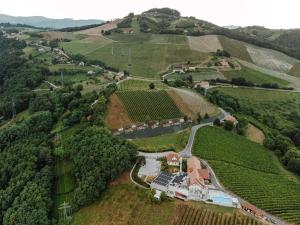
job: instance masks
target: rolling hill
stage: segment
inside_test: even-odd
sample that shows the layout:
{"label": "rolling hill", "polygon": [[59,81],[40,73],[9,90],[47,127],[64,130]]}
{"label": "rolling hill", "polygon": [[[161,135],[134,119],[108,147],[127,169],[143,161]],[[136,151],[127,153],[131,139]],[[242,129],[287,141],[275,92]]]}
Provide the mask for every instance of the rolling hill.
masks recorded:
{"label": "rolling hill", "polygon": [[22,24],[24,24],[37,27],[59,29],[69,27],[76,27],[89,25],[94,24],[100,24],[104,22],[105,21],[95,19],[87,20],[74,20],[69,18],[59,19],[53,19],[45,17],[40,16],[26,17],[18,17],[2,14],[0,14],[0,23]]}

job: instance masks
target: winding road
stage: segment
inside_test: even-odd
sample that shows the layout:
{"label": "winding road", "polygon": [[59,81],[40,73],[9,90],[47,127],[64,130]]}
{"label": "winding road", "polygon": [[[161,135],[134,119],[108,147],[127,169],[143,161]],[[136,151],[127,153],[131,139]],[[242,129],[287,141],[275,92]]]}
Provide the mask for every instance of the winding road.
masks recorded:
{"label": "winding road", "polygon": [[[219,108],[220,112],[219,116],[211,118],[204,120],[199,124],[192,127],[188,142],[185,148],[181,151],[179,153],[183,158],[187,158],[192,156],[192,150],[196,134],[198,129],[199,129],[206,126],[213,126],[213,121],[217,118],[218,118],[222,121],[224,120],[226,116],[230,115],[231,114],[227,112],[221,108]],[[206,166],[209,171],[211,175],[211,181],[212,183],[217,189],[226,193],[231,193],[227,191],[226,190],[221,184],[212,168],[210,167],[209,163],[202,159],[199,160]],[[167,151],[169,152],[148,153],[142,152],[138,152],[138,155],[141,156],[152,158],[157,158],[155,159],[166,157],[167,154],[171,152],[172,151]],[[274,216],[260,209],[263,212],[268,221],[274,223],[272,224],[284,225],[288,225],[288,224]],[[237,196],[236,196],[241,204],[248,202]],[[251,215],[253,214],[248,214]]]}

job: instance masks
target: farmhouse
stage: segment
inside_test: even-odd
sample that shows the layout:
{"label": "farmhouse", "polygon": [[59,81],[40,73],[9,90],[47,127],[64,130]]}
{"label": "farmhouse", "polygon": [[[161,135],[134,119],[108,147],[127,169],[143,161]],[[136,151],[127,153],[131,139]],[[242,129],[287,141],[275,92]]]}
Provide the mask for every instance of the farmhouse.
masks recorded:
{"label": "farmhouse", "polygon": [[254,206],[248,203],[244,203],[243,205],[242,203],[242,209],[243,209],[248,212],[259,218],[262,218],[263,217],[263,213],[258,209]]}
{"label": "farmhouse", "polygon": [[200,82],[195,84],[194,88],[209,88],[210,86],[209,82],[207,81],[202,81]]}
{"label": "farmhouse", "polygon": [[176,153],[174,152],[169,153],[166,157],[168,166],[169,165],[172,166],[179,166],[180,164],[180,156]]}
{"label": "farmhouse", "polygon": [[209,178],[209,175],[206,174],[208,173],[200,170],[202,170],[200,162],[196,157],[192,157],[187,160],[188,184],[189,192],[189,198],[196,200],[198,199],[202,199],[206,197],[208,193],[208,191],[205,185],[205,181],[204,177],[201,176],[205,174],[205,178]]}
{"label": "farmhouse", "polygon": [[185,73],[185,72],[188,67],[186,65],[182,64],[177,64],[173,66],[173,72],[176,73]]}
{"label": "farmhouse", "polygon": [[163,127],[170,127],[171,125],[169,122],[169,120],[164,120],[160,122],[160,125]]}
{"label": "farmhouse", "polygon": [[142,130],[146,129],[146,124],[141,122],[137,123],[136,124],[136,129],[138,130]]}
{"label": "farmhouse", "polygon": [[224,120],[227,121],[231,122],[235,125],[233,126],[236,126],[238,122],[236,118],[235,117],[231,115],[227,115]]}
{"label": "farmhouse", "polygon": [[148,125],[151,129],[154,129],[158,127],[159,123],[155,121],[150,121],[149,120]]}
{"label": "farmhouse", "polygon": [[224,67],[229,67],[229,64],[227,60],[226,59],[222,59],[220,62],[221,66]]}

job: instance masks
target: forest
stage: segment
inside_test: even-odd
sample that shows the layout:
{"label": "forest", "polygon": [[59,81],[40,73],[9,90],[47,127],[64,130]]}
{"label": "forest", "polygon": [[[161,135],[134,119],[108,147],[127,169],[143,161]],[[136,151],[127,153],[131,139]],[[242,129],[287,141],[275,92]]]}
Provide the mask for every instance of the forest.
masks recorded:
{"label": "forest", "polygon": [[[0,225],[30,225],[34,224],[41,225],[59,224],[58,218],[54,216],[54,187],[56,178],[54,167],[57,160],[69,160],[75,166],[72,174],[76,179],[76,186],[73,198],[70,203],[74,211],[97,200],[107,188],[109,183],[123,172],[131,167],[136,155],[136,147],[130,144],[125,140],[113,136],[109,131],[104,128],[104,115],[109,96],[116,90],[116,85],[109,85],[101,91],[82,95],[80,85],[74,87],[70,85],[54,90],[50,88],[48,92],[36,93],[31,90],[40,84],[50,72],[43,62],[33,58],[29,60],[24,56],[22,49],[27,46],[25,42],[0,37],[0,91],[0,117],[8,122],[14,115],[27,110],[28,116],[17,119],[13,118],[9,124],[0,130]],[[76,134],[70,138],[62,148],[57,148],[59,144],[57,138],[62,132],[75,129],[77,127]],[[15,101],[15,113],[12,105],[12,101]],[[97,104],[91,106],[97,99]]]}

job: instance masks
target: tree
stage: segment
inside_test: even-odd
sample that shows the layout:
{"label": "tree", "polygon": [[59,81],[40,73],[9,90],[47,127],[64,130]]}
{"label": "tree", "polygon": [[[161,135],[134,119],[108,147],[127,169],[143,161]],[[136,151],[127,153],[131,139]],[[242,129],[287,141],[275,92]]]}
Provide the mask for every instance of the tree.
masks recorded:
{"label": "tree", "polygon": [[214,125],[216,126],[220,126],[221,124],[221,122],[219,118],[216,118],[214,121]]}
{"label": "tree", "polygon": [[229,121],[225,121],[224,128],[229,131],[232,131],[234,129],[234,125],[233,122]]}
{"label": "tree", "polygon": [[197,116],[197,123],[200,124],[202,120],[202,117],[200,113],[198,113]]}
{"label": "tree", "polygon": [[300,159],[291,159],[288,163],[287,168],[288,166],[288,169],[298,174],[299,176],[300,174]]}
{"label": "tree", "polygon": [[149,85],[149,89],[152,90],[156,89],[155,88],[155,84],[154,83],[150,83]]}

